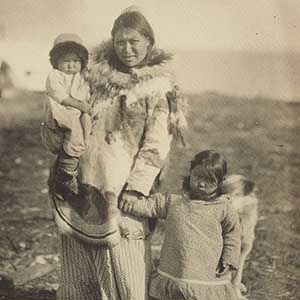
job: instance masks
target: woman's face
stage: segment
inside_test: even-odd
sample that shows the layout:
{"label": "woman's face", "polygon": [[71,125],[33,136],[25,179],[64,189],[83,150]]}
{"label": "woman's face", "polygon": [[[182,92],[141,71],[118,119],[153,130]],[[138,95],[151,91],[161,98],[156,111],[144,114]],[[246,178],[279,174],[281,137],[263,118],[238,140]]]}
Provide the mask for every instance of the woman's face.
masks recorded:
{"label": "woman's face", "polygon": [[114,37],[114,48],[117,55],[119,59],[125,66],[130,67],[135,67],[139,65],[143,61],[147,54],[148,48],[150,44],[149,40],[138,32],[134,30],[128,29],[119,29],[116,33]]}

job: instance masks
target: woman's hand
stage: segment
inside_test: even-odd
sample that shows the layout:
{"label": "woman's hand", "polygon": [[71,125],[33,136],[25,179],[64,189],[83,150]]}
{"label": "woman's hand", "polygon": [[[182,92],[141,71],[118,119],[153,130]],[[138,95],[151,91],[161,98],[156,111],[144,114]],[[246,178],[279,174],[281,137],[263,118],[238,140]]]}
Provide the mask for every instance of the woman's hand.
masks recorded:
{"label": "woman's hand", "polygon": [[227,264],[221,264],[220,268],[219,266],[216,272],[216,276],[218,277],[222,277],[226,275],[230,272],[234,270],[233,269],[231,265]]}
{"label": "woman's hand", "polygon": [[92,112],[92,106],[86,102],[82,102],[79,107],[79,110],[84,113],[88,113],[90,116]]}

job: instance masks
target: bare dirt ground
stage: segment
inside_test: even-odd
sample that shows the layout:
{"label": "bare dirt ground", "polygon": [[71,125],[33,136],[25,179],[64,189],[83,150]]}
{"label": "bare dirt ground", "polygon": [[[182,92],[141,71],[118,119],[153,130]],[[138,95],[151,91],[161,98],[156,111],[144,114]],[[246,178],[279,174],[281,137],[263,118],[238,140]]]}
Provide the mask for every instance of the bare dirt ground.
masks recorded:
{"label": "bare dirt ground", "polygon": [[[162,190],[178,191],[183,177],[189,166],[188,162],[196,151],[213,148],[223,152],[228,159],[229,173],[239,173],[245,175],[257,183],[259,200],[259,220],[256,230],[256,239],[253,251],[246,264],[244,281],[248,288],[248,298],[252,300],[265,300],[270,299],[295,300],[300,299],[300,187],[299,183],[300,173],[300,103],[288,103],[259,98],[251,99],[243,99],[223,96],[213,93],[200,95],[189,95],[190,110],[190,129],[187,136],[188,145],[185,149],[176,144],[171,156],[171,168],[168,169],[166,178]],[[0,273],[9,275],[14,278],[16,287],[15,292],[5,296],[0,275],[0,299],[7,299],[26,300],[54,300],[59,280],[58,238],[47,200],[47,179],[49,165],[54,157],[42,148],[39,132],[39,126],[42,116],[42,94],[23,92],[11,99],[0,99]],[[159,239],[160,232],[154,239],[155,244]]]}

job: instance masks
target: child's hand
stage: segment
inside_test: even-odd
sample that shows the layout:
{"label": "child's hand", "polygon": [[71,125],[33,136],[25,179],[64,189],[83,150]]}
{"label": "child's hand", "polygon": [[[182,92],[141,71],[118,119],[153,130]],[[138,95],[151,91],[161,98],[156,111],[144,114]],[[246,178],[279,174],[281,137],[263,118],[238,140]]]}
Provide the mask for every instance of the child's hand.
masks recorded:
{"label": "child's hand", "polygon": [[121,211],[125,213],[130,213],[132,210],[134,203],[133,201],[129,201],[126,199],[121,199],[118,206]]}
{"label": "child's hand", "polygon": [[120,197],[118,206],[121,211],[125,213],[129,213],[132,211],[134,203],[136,202],[140,195],[138,192],[132,191],[124,191]]}
{"label": "child's hand", "polygon": [[227,264],[221,264],[220,268],[219,266],[216,272],[216,276],[219,277],[221,277],[225,275],[229,272],[233,270],[232,269],[231,265]]}
{"label": "child's hand", "polygon": [[92,113],[92,106],[86,102],[82,102],[79,108],[79,109],[81,112],[88,113],[90,116]]}

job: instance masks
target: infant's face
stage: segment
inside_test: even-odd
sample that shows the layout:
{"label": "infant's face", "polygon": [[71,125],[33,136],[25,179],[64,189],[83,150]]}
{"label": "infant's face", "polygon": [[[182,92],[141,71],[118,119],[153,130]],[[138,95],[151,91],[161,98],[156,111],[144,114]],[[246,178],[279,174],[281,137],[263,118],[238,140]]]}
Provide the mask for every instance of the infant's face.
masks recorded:
{"label": "infant's face", "polygon": [[202,166],[198,165],[193,168],[190,173],[190,187],[191,191],[194,195],[198,195],[201,198],[207,198],[206,196],[214,195],[218,187],[218,186],[215,180],[210,180],[205,173]]}
{"label": "infant's face", "polygon": [[58,70],[64,73],[69,74],[75,74],[81,71],[81,61],[78,55],[74,53],[68,53],[64,55],[58,60],[57,66]]}

